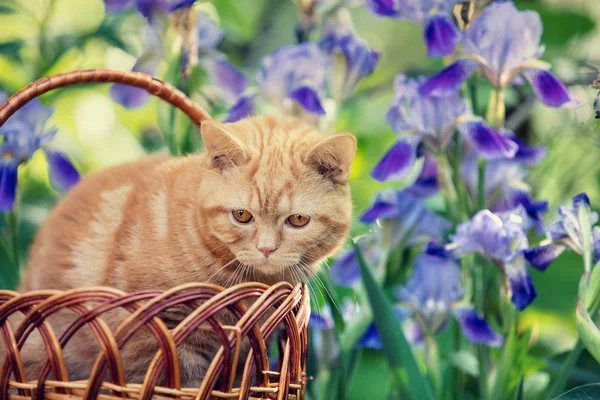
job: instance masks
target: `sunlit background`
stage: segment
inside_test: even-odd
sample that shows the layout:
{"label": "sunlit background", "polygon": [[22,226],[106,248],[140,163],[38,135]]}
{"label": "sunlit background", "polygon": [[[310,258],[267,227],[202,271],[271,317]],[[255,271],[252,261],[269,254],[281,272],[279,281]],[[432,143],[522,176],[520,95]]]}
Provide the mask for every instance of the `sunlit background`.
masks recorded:
{"label": "sunlit background", "polygon": [[[590,87],[600,63],[600,2],[596,0],[515,1],[518,8],[538,10],[545,28],[542,41],[546,46],[544,60],[552,63],[554,72],[570,86],[582,103],[574,110],[548,108],[535,101],[528,91],[515,87],[507,91],[507,124],[530,143],[548,143],[550,150],[548,158],[535,168],[529,179],[535,198],[548,199],[551,211],[581,191],[586,191],[595,205],[600,204],[600,122],[595,121],[592,104],[596,91]],[[79,69],[101,67],[125,70],[131,69],[142,49],[140,30],[144,24],[143,18],[133,11],[105,16],[103,0],[9,0],[0,0],[0,89],[11,94],[38,78],[51,74]],[[368,174],[396,137],[384,119],[392,94],[392,80],[397,73],[432,74],[442,67],[442,59],[427,59],[421,28],[412,22],[378,18],[360,6],[351,10],[356,30],[373,48],[382,52],[382,58],[374,74],[361,81],[352,99],[342,111],[335,129],[355,133],[359,140],[359,149],[352,173],[353,198],[357,213],[369,204],[374,194],[386,186],[371,179]],[[43,96],[42,101],[56,110],[50,121],[59,131],[54,144],[69,154],[83,174],[111,165],[139,158],[152,151],[166,151],[159,119],[170,109],[155,98],[137,110],[128,110],[112,101],[107,84],[92,84],[55,91]],[[263,57],[282,45],[294,43],[298,11],[292,0],[219,0],[203,6],[215,13],[225,34],[219,48],[234,65],[251,77],[258,68]],[[522,317],[522,324],[546,328],[533,330],[538,349],[560,353],[572,346],[575,337],[574,310],[581,266],[575,254],[567,253],[545,273],[532,272],[539,296]],[[24,260],[33,235],[59,197],[49,185],[43,156],[36,154],[34,161],[21,171],[22,187],[19,229],[20,252]],[[15,288],[19,274],[7,269],[0,249],[0,288]],[[575,373],[583,381],[600,381],[600,370],[590,358],[590,368],[582,368]],[[205,92],[190,93],[195,100],[208,106]],[[485,101],[488,97],[487,86],[481,86],[477,96]],[[168,66],[162,63],[156,74],[166,79]],[[178,115],[178,127],[188,129],[184,116]],[[526,104],[515,113],[512,106],[517,102]],[[354,227],[355,234],[366,228],[357,222]],[[223,110],[214,109],[214,117],[223,117]],[[438,198],[427,200],[435,209]]]}

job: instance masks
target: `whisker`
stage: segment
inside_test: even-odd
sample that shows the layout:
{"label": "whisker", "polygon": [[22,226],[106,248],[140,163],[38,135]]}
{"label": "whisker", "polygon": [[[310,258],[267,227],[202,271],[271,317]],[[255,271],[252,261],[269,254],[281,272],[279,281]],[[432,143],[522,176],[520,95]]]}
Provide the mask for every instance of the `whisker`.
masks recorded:
{"label": "whisker", "polygon": [[210,283],[210,282],[217,274],[237,260],[238,259],[234,257],[231,261],[228,262],[213,273],[205,282],[206,283]]}
{"label": "whisker", "polygon": [[[334,305],[336,309],[340,314],[341,315],[342,314],[341,310],[338,305],[335,301],[333,297],[324,283],[319,276],[315,274],[314,277],[319,284],[320,282],[320,284],[325,292],[330,299],[332,304]],[[299,264],[302,268],[306,268],[304,264]]]}

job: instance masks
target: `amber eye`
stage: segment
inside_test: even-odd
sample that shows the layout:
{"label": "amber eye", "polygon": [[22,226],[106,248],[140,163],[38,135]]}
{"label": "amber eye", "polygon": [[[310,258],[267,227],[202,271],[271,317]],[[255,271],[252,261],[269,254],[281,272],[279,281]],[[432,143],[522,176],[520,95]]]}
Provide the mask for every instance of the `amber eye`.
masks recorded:
{"label": "amber eye", "polygon": [[240,209],[238,210],[234,210],[233,209],[232,214],[236,221],[240,223],[245,224],[251,222],[253,219],[253,215],[249,212],[246,210]]}
{"label": "amber eye", "polygon": [[287,222],[292,226],[298,228],[306,226],[310,221],[310,217],[298,214],[294,214],[296,215],[292,215],[287,218]]}

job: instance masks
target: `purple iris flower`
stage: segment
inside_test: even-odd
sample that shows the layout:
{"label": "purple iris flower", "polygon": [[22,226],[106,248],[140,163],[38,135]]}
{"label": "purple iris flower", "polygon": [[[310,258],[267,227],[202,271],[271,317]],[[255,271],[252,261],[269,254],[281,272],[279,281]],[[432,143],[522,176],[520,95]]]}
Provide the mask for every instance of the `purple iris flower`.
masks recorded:
{"label": "purple iris flower", "polygon": [[[535,201],[528,192],[529,188],[523,181],[527,172],[526,167],[539,163],[547,154],[546,146],[528,146],[516,138],[510,133],[503,133],[512,139],[519,147],[514,158],[493,160],[486,163],[484,179],[485,201],[484,207],[496,212],[512,210],[520,204],[524,207],[529,218],[527,228],[534,226],[539,232],[543,232],[544,228],[542,214],[547,211],[548,205],[546,201]],[[478,157],[475,152],[471,152],[463,159],[460,172],[466,187],[473,199],[477,196],[478,174]]]}
{"label": "purple iris flower", "polygon": [[[372,205],[360,217],[361,222],[374,225],[378,220],[384,228],[372,232],[358,241],[358,245],[370,266],[378,264],[381,247],[393,248],[403,242],[405,246],[423,246],[432,240],[442,241],[444,235],[451,227],[451,223],[428,209],[419,197],[406,190],[400,191],[388,189],[378,193]],[[354,250],[346,250],[331,266],[331,272],[334,282],[340,286],[351,287],[360,280],[360,270]]]}
{"label": "purple iris flower", "polygon": [[290,112],[296,103],[306,112],[317,115],[322,115],[326,113],[323,107],[326,91],[327,76],[329,67],[329,57],[317,44],[310,42],[305,42],[300,44],[284,46],[264,58],[257,77],[258,89],[245,91],[237,100],[230,110],[229,115],[225,118],[225,122],[233,122],[253,114],[259,98],[264,98],[280,109]]}
{"label": "purple iris flower", "polygon": [[[423,340],[422,332],[414,320],[406,320],[410,315],[405,307],[398,305],[394,305],[393,311],[399,323],[403,325],[404,334],[408,341],[414,345],[418,345],[422,344]],[[375,323],[371,323],[357,343],[358,348],[369,348],[379,350],[383,350],[383,344],[379,333]]]}
{"label": "purple iris flower", "polygon": [[[152,25],[146,26],[146,44],[145,49],[142,54],[138,59],[132,69],[133,72],[142,72],[147,74],[154,75],[160,63],[163,59],[165,54],[164,44],[159,33]],[[111,97],[119,104],[130,109],[136,109],[146,104],[151,96],[146,90],[128,85],[120,84],[114,84],[111,88]]]}
{"label": "purple iris flower", "polygon": [[362,223],[373,224],[378,220],[383,224],[388,226],[390,237],[389,246],[393,247],[406,240],[406,246],[413,246],[423,245],[432,240],[442,241],[444,234],[451,228],[451,223],[428,209],[420,198],[405,190],[397,191],[390,188],[377,194],[373,203],[359,218]]}
{"label": "purple iris flower", "polygon": [[339,101],[349,96],[358,81],[373,72],[379,59],[379,53],[370,49],[366,41],[357,35],[350,26],[339,24],[328,26],[319,44],[308,42],[282,47],[263,59],[262,68],[257,77],[257,82],[259,87],[257,91],[245,91],[231,109],[226,119],[227,122],[232,122],[252,114],[259,97],[264,97],[279,108],[289,112],[295,102],[306,112],[316,115],[326,114],[324,104],[328,86]]}
{"label": "purple iris flower", "polygon": [[309,321],[309,325],[315,329],[324,330],[332,329],[334,326],[334,322],[329,309],[326,308],[320,312],[311,311]]}
{"label": "purple iris flower", "polygon": [[[523,206],[519,206],[511,211],[496,213],[486,210],[479,211],[472,219],[458,226],[454,235],[451,235],[451,243],[445,247],[453,257],[460,258],[469,254],[479,254],[491,261],[502,270],[509,282],[512,293],[511,300],[518,310],[522,310],[532,302],[536,295],[524,256],[524,252],[529,246],[526,233],[528,217],[527,213]],[[533,267],[543,270],[543,266],[538,263],[530,263]]]}
{"label": "purple iris flower", "polygon": [[[224,56],[215,50],[216,46],[220,43],[223,37],[223,33],[215,21],[208,13],[200,11],[195,29],[197,40],[198,62],[207,73],[212,83],[218,90],[209,93],[216,94],[223,103],[230,105],[235,102],[248,86],[245,76],[226,60]],[[131,70],[154,75],[160,63],[164,59],[165,53],[164,44],[158,27],[151,24],[147,28],[147,36],[145,49]],[[127,108],[133,109],[145,105],[151,96],[145,90],[126,85],[116,84],[111,89],[111,93],[116,102]],[[169,8],[186,2],[169,3]],[[190,56],[182,49],[182,58]],[[191,5],[193,1],[187,1]]]}
{"label": "purple iris flower", "polygon": [[[351,287],[358,283],[361,278],[360,269],[357,256],[354,249],[347,249],[339,255],[330,267],[330,271],[333,281],[337,286],[346,287]],[[379,231],[374,230],[359,239],[357,244],[369,266],[376,266],[379,264],[381,252],[381,236]]]}
{"label": "purple iris flower", "polygon": [[387,121],[400,138],[384,156],[371,172],[371,176],[378,181],[400,180],[406,177],[411,171],[417,158],[421,156],[424,148],[439,152],[446,148],[452,137],[454,130],[458,129],[463,137],[476,151],[481,158],[489,160],[512,158],[516,156],[519,146],[512,139],[488,127],[482,120],[470,116],[466,102],[457,92],[438,97],[424,96],[417,91],[426,78],[411,79],[403,75],[397,75],[394,84],[394,95],[391,106],[387,114]]}
{"label": "purple iris flower", "polygon": [[[585,243],[585,239],[589,240],[592,246],[590,250],[592,253],[594,264],[600,260],[600,229],[592,226],[598,222],[598,214],[591,211],[589,199],[585,193],[581,193],[573,198],[571,207],[563,206],[559,206],[558,211],[560,219],[549,226],[547,230],[547,240],[543,242],[540,246],[530,249],[525,252],[525,256],[530,263],[538,264],[544,269],[548,267],[562,252],[568,248],[582,255],[586,252]],[[580,214],[587,215],[583,221],[580,217]]]}
{"label": "purple iris flower", "polygon": [[[406,285],[396,290],[396,295],[401,304],[400,308],[397,312],[398,320],[413,317],[417,327],[420,332],[411,334],[413,339],[440,332],[446,328],[449,316],[454,316],[461,328],[465,337],[474,343],[497,347],[503,344],[503,338],[491,329],[487,323],[477,313],[471,306],[463,302],[464,292],[461,282],[461,271],[460,266],[444,249],[439,247],[432,242],[428,244],[426,250],[415,258],[413,271]],[[370,327],[363,338],[363,345],[377,348],[380,342],[376,329]]]}
{"label": "purple iris flower", "polygon": [[[80,180],[78,172],[65,154],[47,146],[57,132],[55,129],[44,131],[45,124],[54,110],[41,104],[40,100],[35,98],[14,114],[0,129],[0,211],[12,211],[15,199],[18,179],[18,169],[19,165],[29,160],[38,149],[44,152],[49,168],[49,175],[52,186],[60,192],[66,192]],[[3,92],[0,96],[0,102],[5,100],[7,97]]]}
{"label": "purple iris flower", "polygon": [[419,175],[413,184],[404,189],[407,192],[421,198],[427,198],[437,193],[439,189],[438,180],[438,171],[437,164],[434,157],[430,155],[425,155],[422,168]]}
{"label": "purple iris flower", "polygon": [[325,96],[328,61],[326,54],[314,43],[306,42],[296,45],[290,45],[282,47],[263,60],[261,71],[257,79],[262,93],[274,104],[283,107],[286,101],[292,100],[296,102],[307,112],[319,115],[324,115],[325,111],[322,104]]}
{"label": "purple iris flower", "polygon": [[334,60],[334,67],[332,70],[332,79],[333,91],[337,99],[344,99],[349,96],[359,80],[369,75],[374,71],[380,56],[379,52],[371,50],[366,41],[357,35],[350,26],[342,24],[335,24],[328,27],[321,40],[321,47],[324,51],[333,56]]}
{"label": "purple iris flower", "polygon": [[241,95],[245,92],[248,87],[248,82],[245,76],[222,56],[216,53],[214,56],[201,57],[199,63],[210,77],[211,85],[215,90],[210,93],[216,93],[221,102],[229,106],[239,101]]}
{"label": "purple iris flower", "polygon": [[217,47],[223,39],[224,34],[214,19],[206,12],[200,11],[198,14],[196,28],[196,33],[198,40],[198,48],[200,52],[207,52]]}
{"label": "purple iris flower", "polygon": [[423,36],[424,40],[427,46],[427,55],[430,57],[441,57],[453,53],[462,36],[460,31],[456,26],[452,18],[452,13],[454,5],[463,0],[367,0],[367,7],[377,15],[387,17],[411,20],[424,27]]}
{"label": "purple iris flower", "polygon": [[577,105],[577,101],[562,82],[548,70],[550,66],[538,60],[543,55],[544,47],[540,45],[542,30],[541,19],[536,11],[518,11],[511,1],[506,2],[495,2],[484,8],[482,14],[465,32],[463,48],[467,58],[460,59],[423,83],[419,89],[420,94],[437,96],[456,92],[474,71],[481,68],[485,76],[494,87],[501,89],[510,84],[521,74],[528,80],[538,98],[545,104],[552,107]]}
{"label": "purple iris flower", "polygon": [[123,11],[134,5],[137,12],[141,14],[150,21],[162,13],[172,12],[180,8],[191,7],[196,0],[115,0],[104,0],[106,11],[110,13],[118,13]]}

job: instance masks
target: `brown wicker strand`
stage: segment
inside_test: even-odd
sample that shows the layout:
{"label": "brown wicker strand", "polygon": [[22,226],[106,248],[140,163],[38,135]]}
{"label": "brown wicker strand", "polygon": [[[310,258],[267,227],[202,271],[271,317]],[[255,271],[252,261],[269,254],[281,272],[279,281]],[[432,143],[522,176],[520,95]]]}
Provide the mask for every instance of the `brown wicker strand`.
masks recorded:
{"label": "brown wicker strand", "polygon": [[[304,397],[306,381],[305,361],[309,307],[308,294],[304,285],[291,286],[282,282],[269,287],[258,283],[243,283],[227,289],[218,286],[205,284],[186,284],[164,292],[146,291],[128,294],[111,288],[81,288],[64,292],[54,291],[41,291],[21,294],[0,290],[0,337],[7,352],[0,374],[0,393],[9,393],[9,399],[140,399],[168,398],[193,399],[274,399],[299,400]],[[181,388],[178,383],[177,346],[206,321],[221,340],[221,347],[210,365],[200,388]],[[124,381],[119,351],[130,336],[142,327],[151,328],[159,348],[141,384],[132,384]],[[86,381],[69,382],[62,349],[79,329],[87,325],[92,329],[101,347],[94,369]],[[43,337],[49,359],[38,379],[34,381],[27,380],[19,352],[29,334],[37,329]],[[192,307],[192,312],[170,332],[158,316],[163,311],[177,304],[186,304]],[[60,310],[69,309],[75,312],[74,321],[57,340],[47,319]],[[277,370],[271,370],[265,342],[268,338],[280,331],[283,348]],[[102,320],[103,313],[119,308],[131,312],[113,333]],[[233,387],[235,366],[240,355],[240,343],[246,338],[250,345],[239,388]],[[234,326],[222,325],[215,315],[227,309],[237,320]],[[8,319],[15,313],[25,313],[25,318],[18,326],[14,335]],[[166,387],[156,385],[159,372],[176,376],[166,376]],[[104,368],[110,372],[108,381],[104,381]],[[10,394],[9,389],[16,390],[19,394]],[[51,370],[54,376],[52,380],[48,379]]]}
{"label": "brown wicker strand", "polygon": [[210,119],[210,115],[200,106],[170,84],[150,75],[140,72],[122,71],[100,68],[55,74],[41,78],[15,93],[0,106],[0,127],[18,110],[34,98],[54,89],[78,84],[91,83],[101,83],[105,82],[116,83],[137,87],[145,90],[152,95],[156,96],[176,107],[182,111],[199,126],[203,120]]}

